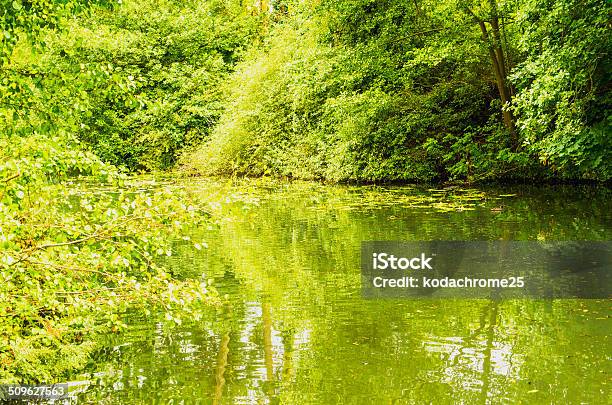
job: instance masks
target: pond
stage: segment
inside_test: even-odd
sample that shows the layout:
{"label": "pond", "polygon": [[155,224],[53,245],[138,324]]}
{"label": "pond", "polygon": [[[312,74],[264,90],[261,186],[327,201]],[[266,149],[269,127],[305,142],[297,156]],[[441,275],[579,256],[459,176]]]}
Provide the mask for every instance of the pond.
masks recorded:
{"label": "pond", "polygon": [[[170,266],[182,274],[210,281],[224,298],[224,305],[199,322],[185,322],[170,329],[137,315],[128,332],[110,338],[86,373],[73,376],[93,383],[79,399],[98,403],[335,404],[396,403],[609,403],[611,392],[610,300],[524,299],[495,301],[483,299],[362,299],[360,284],[360,243],[369,240],[608,240],[612,239],[612,193],[609,189],[580,186],[448,188],[433,189],[425,186],[332,186],[315,183],[247,180],[235,181],[177,180],[178,185],[229,198],[216,208],[217,226],[195,231],[191,241],[178,241]],[[203,250],[188,248],[194,240],[202,241]]]}

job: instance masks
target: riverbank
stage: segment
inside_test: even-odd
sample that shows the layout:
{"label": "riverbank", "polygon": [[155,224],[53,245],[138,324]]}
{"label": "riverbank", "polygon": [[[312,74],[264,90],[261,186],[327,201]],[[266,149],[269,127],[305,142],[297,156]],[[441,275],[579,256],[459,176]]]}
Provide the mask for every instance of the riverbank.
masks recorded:
{"label": "riverbank", "polygon": [[505,178],[491,179],[484,181],[454,180],[426,181],[408,181],[384,179],[376,181],[368,180],[345,180],[339,181],[320,178],[298,178],[289,176],[275,175],[211,175],[204,172],[199,172],[195,167],[185,164],[167,173],[182,178],[206,179],[219,180],[225,179],[230,180],[246,180],[250,179],[266,181],[281,181],[288,182],[299,181],[312,182],[327,185],[371,186],[424,186],[433,188],[444,187],[480,187],[532,186],[537,184],[543,186],[564,186],[587,187],[601,187],[608,188],[612,187],[612,180],[602,181],[590,179],[566,179],[553,177],[531,178]]}

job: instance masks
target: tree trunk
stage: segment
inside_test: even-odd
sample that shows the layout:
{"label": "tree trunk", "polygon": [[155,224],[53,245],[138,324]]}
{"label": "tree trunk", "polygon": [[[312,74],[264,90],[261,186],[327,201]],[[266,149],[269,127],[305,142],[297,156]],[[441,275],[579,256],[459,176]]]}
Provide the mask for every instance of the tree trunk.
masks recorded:
{"label": "tree trunk", "polygon": [[[497,49],[490,43],[486,27],[484,21],[479,21],[483,40],[488,43],[488,47],[497,86],[503,106],[508,106],[511,100],[510,93],[506,82],[505,65],[502,48]],[[502,113],[505,126],[510,131],[512,139],[513,147],[516,143],[516,130],[514,124],[514,119],[511,112],[503,108]]]}
{"label": "tree trunk", "polygon": [[490,23],[493,37],[493,41],[489,38],[489,34],[484,20],[479,18],[467,7],[466,10],[478,24],[480,28],[483,41],[486,43],[491,61],[496,83],[503,106],[502,113],[504,124],[510,133],[512,148],[517,148],[517,135],[513,115],[507,108],[511,101],[511,95],[509,86],[507,82],[507,72],[505,56],[501,44],[501,40],[498,14],[495,0],[489,0],[492,12],[492,17]]}

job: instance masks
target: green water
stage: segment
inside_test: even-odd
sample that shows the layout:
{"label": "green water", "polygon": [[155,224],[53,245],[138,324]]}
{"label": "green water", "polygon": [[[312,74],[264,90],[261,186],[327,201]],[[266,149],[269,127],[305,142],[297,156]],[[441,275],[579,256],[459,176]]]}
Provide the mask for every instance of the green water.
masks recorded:
{"label": "green water", "polygon": [[216,227],[194,231],[193,239],[206,241],[208,248],[197,251],[180,241],[170,264],[178,274],[211,280],[227,303],[202,321],[184,323],[171,330],[137,315],[128,333],[114,337],[98,355],[88,374],[74,377],[90,379],[94,383],[81,399],[95,403],[352,404],[455,403],[580,403],[603,404],[612,402],[611,389],[610,300],[517,300],[496,302],[488,300],[365,300],[360,296],[360,242],[368,240],[610,240],[612,235],[612,194],[610,190],[585,187],[521,187],[431,190],[426,187],[323,186],[319,184],[245,181],[234,183],[189,180],[179,185],[215,195],[223,204],[210,206],[219,221]]}

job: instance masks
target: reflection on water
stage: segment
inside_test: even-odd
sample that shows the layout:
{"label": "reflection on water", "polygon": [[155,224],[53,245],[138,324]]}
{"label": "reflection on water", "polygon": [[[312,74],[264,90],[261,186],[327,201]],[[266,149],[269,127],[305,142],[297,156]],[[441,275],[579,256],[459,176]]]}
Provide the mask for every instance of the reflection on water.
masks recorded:
{"label": "reflection on water", "polygon": [[110,342],[99,354],[87,378],[97,384],[80,399],[100,403],[209,403],[218,404],[303,403],[516,403],[607,403],[610,396],[610,300],[523,300],[494,302],[489,300],[363,300],[360,294],[359,251],[362,240],[609,240],[612,233],[610,191],[587,188],[524,188],[471,190],[400,187],[333,187],[304,183],[293,184],[246,182],[229,186],[205,182],[189,187],[218,188],[219,196],[232,195],[233,202],[214,207],[223,218],[218,229],[198,231],[194,236],[207,242],[209,249],[197,252],[178,243],[174,268],[182,273],[210,279],[228,302],[202,321],[170,329],[137,317],[134,329]]}
{"label": "reflection on water", "polygon": [[522,362],[522,354],[515,352],[511,344],[495,340],[495,329],[497,321],[499,303],[493,302],[488,306],[484,307],[482,314],[480,327],[473,333],[466,337],[441,337],[431,336],[431,340],[424,341],[425,349],[433,353],[440,353],[446,364],[441,381],[452,385],[458,389],[471,390],[479,393],[483,403],[494,400],[498,401],[505,398],[504,392],[491,383],[491,379],[498,379],[505,382],[519,379]]}

